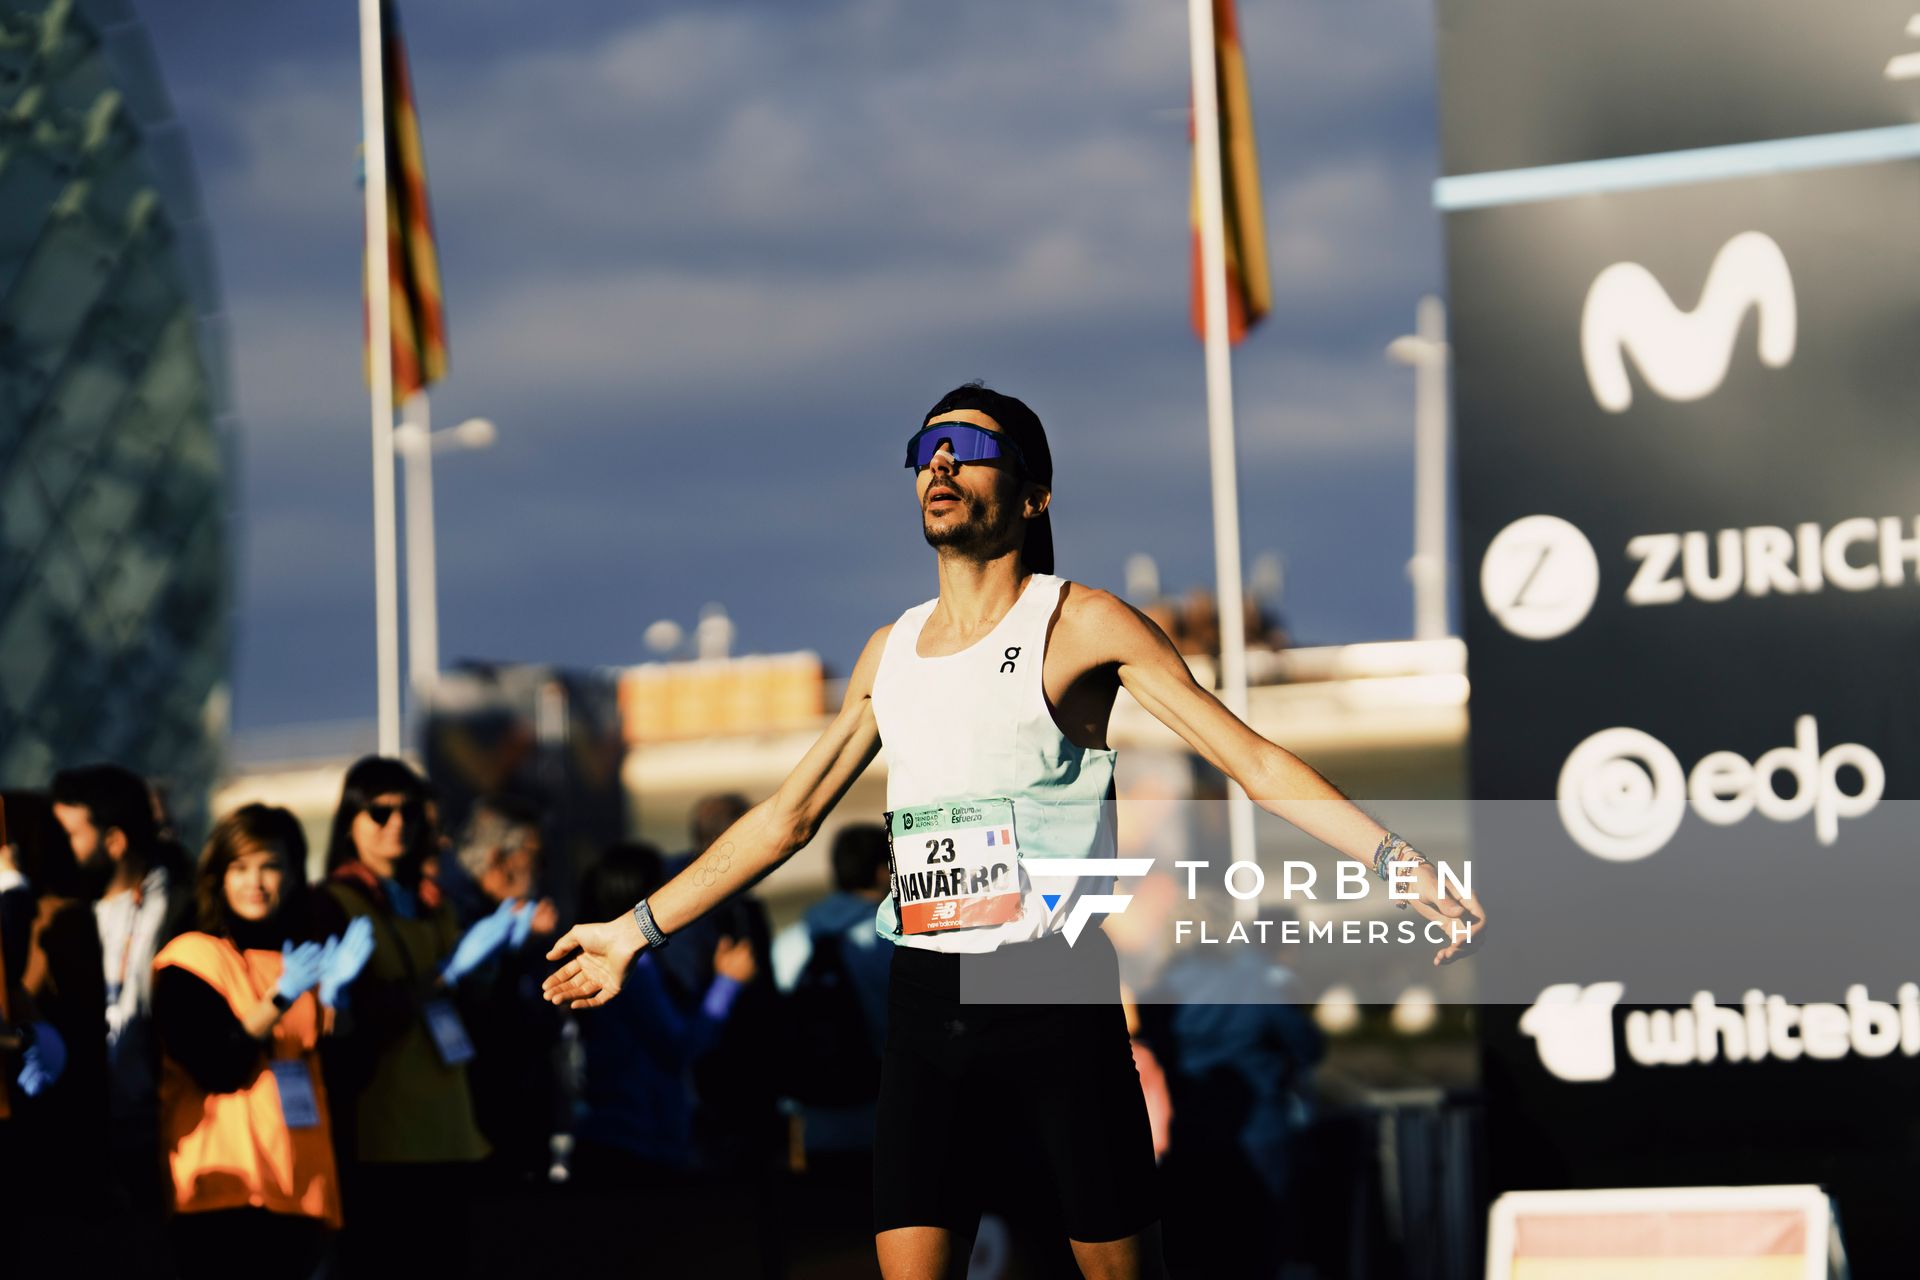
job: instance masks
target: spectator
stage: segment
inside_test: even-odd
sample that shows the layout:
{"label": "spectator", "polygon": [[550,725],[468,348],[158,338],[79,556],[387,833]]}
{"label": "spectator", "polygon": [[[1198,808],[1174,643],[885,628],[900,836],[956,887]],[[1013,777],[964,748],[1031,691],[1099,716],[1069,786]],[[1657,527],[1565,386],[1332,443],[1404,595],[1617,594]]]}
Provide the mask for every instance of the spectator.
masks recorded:
{"label": "spectator", "polygon": [[434,843],[423,780],[402,760],[368,756],[349,768],[333,822],[326,862],[328,876],[319,904],[323,932],[342,933],[350,920],[369,917],[376,946],[329,1052],[329,1083],[342,1168],[346,1226],[340,1241],[341,1265],[347,1275],[414,1275],[465,1270],[465,1194],[473,1169],[489,1150],[474,1120],[467,1070],[474,1051],[456,998],[461,980],[475,973],[506,943],[514,921],[503,911],[486,917],[464,933],[433,882],[421,872]]}
{"label": "spectator", "polygon": [[[782,1171],[789,1159],[787,1120],[780,1107],[779,1067],[784,1050],[779,996],[772,983],[770,922],[765,906],[750,890],[742,890],[678,932],[675,947],[664,949],[658,959],[677,984],[684,1008],[700,998],[716,974],[711,960],[729,938],[750,944],[755,977],[745,985],[712,1046],[694,1065],[694,1144],[699,1167],[730,1180],[729,1198],[752,1204],[749,1213],[763,1272],[778,1273],[784,1249],[777,1198],[784,1186]],[[727,831],[752,807],[743,795],[729,793],[704,796],[689,815],[694,847],[667,870],[669,876],[724,839]]]}
{"label": "spectator", "polygon": [[162,946],[185,928],[193,913],[187,879],[161,840],[152,795],[140,777],[116,765],[102,764],[59,772],[52,783],[52,813],[66,833],[74,859],[94,890],[93,908],[102,955],[106,1008],[106,1045],[112,1176],[126,1205],[134,1215],[133,1231],[143,1237],[156,1230],[166,1195],[158,1141],[158,1058],[151,1025],[152,964]]}
{"label": "spectator", "polygon": [[783,995],[785,1036],[783,1084],[804,1159],[789,1187],[785,1217],[796,1247],[810,1256],[832,1256],[851,1266],[869,1262],[872,1246],[872,1152],[892,954],[875,929],[875,910],[890,888],[890,860],[886,829],[872,823],[845,826],[834,839],[831,856],[835,888],[775,938],[772,951],[775,984]]}
{"label": "spectator", "polygon": [[25,877],[20,874],[7,838],[4,800],[0,800],[0,1187],[9,1203],[17,1203],[16,1174],[31,1166],[18,1141],[20,1129],[13,1121],[15,1098],[23,1102],[52,1088],[66,1068],[66,1053],[63,1039],[55,1027],[43,1020],[20,979],[25,967],[27,933],[31,930],[34,908]]}
{"label": "spectator", "polygon": [[773,941],[772,960],[776,986],[789,999],[794,1075],[786,1083],[801,1106],[808,1168],[818,1171],[831,1154],[854,1154],[869,1171],[880,1055],[883,1046],[891,955],[874,928],[876,908],[890,889],[890,861],[886,830],[875,823],[843,827],[833,842],[831,857],[835,888]]}
{"label": "spectator", "polygon": [[[576,1179],[589,1186],[648,1186],[680,1177],[694,1164],[689,1068],[714,1042],[743,986],[754,978],[756,968],[750,943],[721,937],[710,960],[715,974],[693,1011],[683,1014],[653,953],[641,953],[619,1000],[600,1017],[580,1021],[585,1057],[585,1079],[573,1166]],[[580,896],[588,919],[615,914],[646,896],[663,882],[662,858],[651,845],[633,843],[612,846],[586,878]]]}
{"label": "spectator", "polygon": [[0,963],[39,1017],[53,1026],[65,1046],[67,1060],[61,1076],[30,1100],[17,1098],[12,1121],[18,1168],[32,1169],[7,1200],[22,1211],[42,1214],[77,1202],[82,1188],[94,1187],[107,1160],[107,1064],[105,1030],[105,987],[99,937],[88,896],[65,835],[45,794],[13,790],[0,797],[7,833],[0,852]]}
{"label": "spectator", "polygon": [[[552,899],[542,898],[528,913],[507,949],[474,979],[469,1029],[476,1055],[468,1071],[477,1123],[493,1151],[488,1164],[501,1181],[544,1181],[552,1159],[551,1139],[559,1122],[555,1060],[564,1014],[541,995],[541,984],[550,967],[543,957],[558,920]],[[493,796],[477,804],[455,858],[442,858],[439,882],[464,926],[471,926],[507,902],[531,902],[541,878],[543,847],[539,813],[532,805],[510,796]]]}
{"label": "spectator", "polygon": [[[764,905],[749,891],[742,891],[680,931],[684,945],[663,950],[658,959],[684,1009],[692,1006],[708,988],[715,973],[711,961],[722,938],[743,939],[751,944],[758,978],[742,996],[718,1043],[702,1058],[695,1074],[695,1138],[698,1161],[710,1169],[759,1170],[766,1154],[784,1146],[772,1063],[778,1050],[777,997],[771,982],[771,925]],[[722,792],[698,799],[690,812],[691,850],[666,862],[663,878],[670,878],[713,845],[751,806],[743,795]]]}
{"label": "spectator", "polygon": [[193,1278],[303,1277],[311,1274],[323,1253],[327,1234],[341,1225],[340,1191],[318,1050],[330,1010],[372,953],[371,921],[360,920],[324,948],[312,939],[305,901],[306,842],[296,819],[285,810],[254,804],[238,809],[215,825],[194,880],[198,928],[172,940],[156,959],[153,1018],[162,1049],[161,1132],[174,1190],[174,1254],[183,1274]]}
{"label": "spectator", "polygon": [[[1166,1204],[1164,1245],[1169,1269],[1175,1275],[1275,1275],[1292,1247],[1287,1212],[1300,1131],[1308,1119],[1305,1098],[1313,1067],[1324,1054],[1324,1037],[1296,999],[1291,972],[1258,947],[1185,948],[1166,966],[1151,1003],[1141,1004],[1141,1036],[1163,1069],[1172,1112],[1163,1167]],[[1195,914],[1206,916],[1217,937],[1234,921],[1233,902],[1216,893],[1201,896]]]}
{"label": "spectator", "polygon": [[[616,1256],[629,1249],[641,1211],[648,1268],[662,1275],[749,1275],[761,1270],[762,1248],[758,1233],[749,1228],[739,1199],[698,1166],[693,1131],[692,1067],[707,1054],[734,1013],[737,998],[756,972],[752,948],[745,940],[717,939],[706,963],[714,970],[708,986],[683,1005],[661,961],[684,941],[676,936],[674,947],[637,958],[620,998],[591,1017],[577,1019],[584,1065],[569,1193],[581,1228],[567,1243],[589,1259]],[[632,843],[610,847],[582,881],[579,897],[588,918],[625,909],[663,883],[662,857],[651,845]]]}

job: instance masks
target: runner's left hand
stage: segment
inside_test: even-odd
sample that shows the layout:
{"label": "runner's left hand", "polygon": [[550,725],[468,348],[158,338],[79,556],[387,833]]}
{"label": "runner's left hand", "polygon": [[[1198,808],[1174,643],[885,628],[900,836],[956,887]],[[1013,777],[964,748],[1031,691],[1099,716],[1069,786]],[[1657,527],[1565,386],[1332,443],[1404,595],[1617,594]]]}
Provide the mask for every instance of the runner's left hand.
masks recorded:
{"label": "runner's left hand", "polygon": [[[1423,859],[1410,881],[1419,896],[1415,900],[1397,899],[1395,905],[1411,908],[1429,920],[1440,922],[1449,932],[1449,941],[1436,952],[1434,966],[1444,965],[1469,956],[1481,945],[1487,917],[1485,910],[1476,897],[1469,895],[1462,897],[1457,893],[1457,886],[1450,882],[1448,896],[1441,897],[1439,878],[1435,867]],[[1467,935],[1455,939],[1450,934],[1458,925]]]}

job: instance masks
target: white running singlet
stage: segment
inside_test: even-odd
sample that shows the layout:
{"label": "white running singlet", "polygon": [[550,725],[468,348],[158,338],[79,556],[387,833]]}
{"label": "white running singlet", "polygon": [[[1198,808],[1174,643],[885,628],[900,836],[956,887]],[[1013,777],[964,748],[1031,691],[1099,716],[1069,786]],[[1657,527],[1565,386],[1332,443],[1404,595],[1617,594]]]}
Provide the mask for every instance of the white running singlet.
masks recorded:
{"label": "white running singlet", "polygon": [[996,797],[1011,798],[1021,863],[1021,914],[1003,924],[914,935],[901,934],[893,896],[882,901],[876,920],[878,933],[899,945],[955,953],[982,953],[1059,931],[1078,896],[1113,892],[1113,876],[1060,877],[1045,874],[1046,859],[1116,857],[1113,780],[1115,751],[1074,745],[1060,732],[1045,698],[1042,670],[1048,628],[1066,584],[1058,576],[1034,574],[994,631],[959,654],[924,658],[917,653],[918,640],[937,599],[911,608],[892,626],[870,694],[888,767],[887,800],[890,810]]}

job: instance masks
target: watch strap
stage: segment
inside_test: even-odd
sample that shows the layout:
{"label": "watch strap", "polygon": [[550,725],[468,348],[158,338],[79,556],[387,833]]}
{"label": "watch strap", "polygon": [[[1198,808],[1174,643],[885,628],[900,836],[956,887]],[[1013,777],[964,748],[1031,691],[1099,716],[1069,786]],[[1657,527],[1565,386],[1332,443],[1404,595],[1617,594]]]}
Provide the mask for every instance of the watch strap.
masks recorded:
{"label": "watch strap", "polygon": [[668,943],[668,937],[658,926],[654,919],[648,899],[641,899],[633,909],[633,916],[650,949],[664,948]]}

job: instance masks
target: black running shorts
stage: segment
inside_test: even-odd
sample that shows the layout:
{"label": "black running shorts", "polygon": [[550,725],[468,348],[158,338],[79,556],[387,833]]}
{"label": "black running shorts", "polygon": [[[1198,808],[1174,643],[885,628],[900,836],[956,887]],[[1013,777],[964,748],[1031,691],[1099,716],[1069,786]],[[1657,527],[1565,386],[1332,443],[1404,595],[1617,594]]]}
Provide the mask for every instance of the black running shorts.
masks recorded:
{"label": "black running shorts", "polygon": [[[1004,1187],[1019,1166],[1039,1161],[1055,1190],[1068,1239],[1092,1243],[1136,1235],[1159,1218],[1156,1172],[1146,1108],[1119,999],[1117,963],[1111,942],[1099,928],[1087,928],[1070,952],[1059,934],[978,958],[897,946],[894,953],[874,1155],[875,1231],[911,1226],[940,1226],[970,1239],[977,1230],[984,1194]],[[1091,977],[1110,995],[1104,1002],[1057,1004],[965,1004],[960,1001],[960,965],[999,965],[1030,948],[1043,948],[1050,962],[1065,961],[1082,981]]]}

